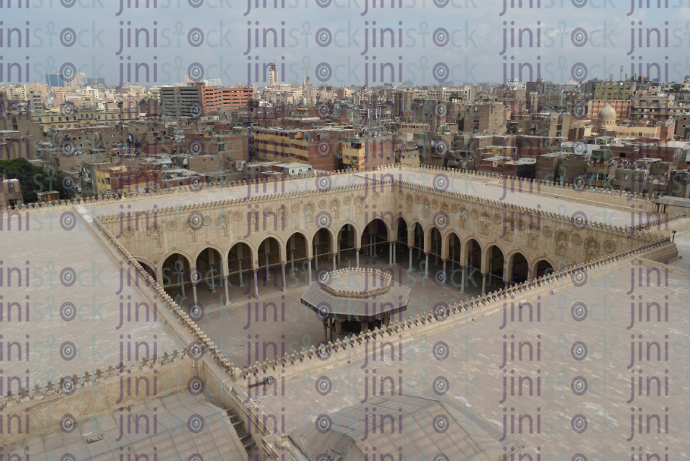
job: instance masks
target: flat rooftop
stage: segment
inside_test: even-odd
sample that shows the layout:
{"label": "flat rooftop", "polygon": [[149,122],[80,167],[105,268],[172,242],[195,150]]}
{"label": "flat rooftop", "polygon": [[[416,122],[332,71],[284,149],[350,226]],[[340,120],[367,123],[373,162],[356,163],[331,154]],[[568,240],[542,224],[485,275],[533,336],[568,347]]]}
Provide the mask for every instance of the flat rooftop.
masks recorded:
{"label": "flat rooftop", "polygon": [[[393,416],[396,426],[398,412],[376,405],[380,398],[402,395],[434,399],[458,413],[465,424],[488,423],[501,433],[507,421],[508,443],[512,437],[525,447],[520,453],[556,456],[564,451],[568,460],[579,452],[591,460],[605,452],[610,456],[630,453],[631,446],[644,446],[646,451],[663,453],[667,445],[669,454],[684,453],[687,445],[682,437],[656,433],[655,423],[649,433],[639,434],[636,426],[631,437],[631,415],[660,415],[661,420],[685,417],[689,384],[685,378],[688,338],[690,327],[687,308],[690,291],[686,278],[674,273],[658,285],[655,273],[647,277],[649,266],[643,267],[643,279],[631,281],[631,265],[606,270],[598,275],[592,274],[582,286],[558,287],[540,297],[524,295],[508,301],[506,318],[500,302],[482,317],[460,314],[446,319],[448,329],[439,322],[437,328],[400,340],[394,335],[368,341],[365,358],[359,351],[359,358],[346,351],[336,352],[336,361],[288,377],[283,391],[264,393],[261,387],[252,389],[252,395],[258,394],[253,409],[268,415],[287,415],[284,433],[301,435],[316,432],[316,421],[368,402],[369,437],[373,437],[372,418]],[[634,298],[669,305],[669,320],[656,320],[656,309],[652,309],[653,321],[646,321],[646,312],[631,325],[631,284]],[[645,383],[650,377],[677,383],[677,390],[658,396],[655,385],[631,397],[631,371]],[[631,357],[631,344],[634,340],[634,352],[643,343],[643,358]],[[379,447],[378,453],[398,453],[398,447]],[[464,432],[450,433],[453,439],[467,437]],[[368,437],[361,425],[357,440]],[[664,359],[665,341],[669,344],[669,359]],[[647,348],[651,342],[652,360],[646,360]],[[515,302],[515,318],[511,321],[511,302]],[[408,449],[406,437],[402,437],[403,454]],[[657,343],[661,359],[656,359]]]}
{"label": "flat rooftop", "polygon": [[[74,208],[70,211],[31,214],[30,229],[17,230],[17,217],[12,217],[12,230],[5,229],[2,233],[2,253],[0,269],[3,273],[0,311],[3,315],[0,340],[5,344],[2,368],[5,377],[20,377],[24,388],[24,378],[29,371],[30,387],[45,385],[47,381],[57,382],[61,377],[103,370],[121,363],[131,364],[153,354],[161,355],[183,347],[155,313],[152,305],[135,286],[121,285],[121,268],[127,268],[110,254]],[[21,303],[21,310],[9,304]],[[138,319],[134,306],[140,305]],[[3,224],[7,225],[6,215],[2,215]],[[14,268],[21,269],[21,279],[17,273]],[[17,393],[16,382],[11,390]],[[150,314],[146,318],[146,305]],[[3,395],[9,390],[6,385]]]}

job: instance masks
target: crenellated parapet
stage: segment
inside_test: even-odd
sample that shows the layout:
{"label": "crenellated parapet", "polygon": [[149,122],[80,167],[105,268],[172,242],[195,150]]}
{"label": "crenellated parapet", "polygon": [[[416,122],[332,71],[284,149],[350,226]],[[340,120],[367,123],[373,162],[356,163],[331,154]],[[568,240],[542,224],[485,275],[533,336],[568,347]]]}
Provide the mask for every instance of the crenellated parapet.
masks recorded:
{"label": "crenellated parapet", "polygon": [[[653,201],[655,196],[587,186],[578,187],[573,185],[501,175],[497,173],[478,171],[471,171],[429,166],[418,167],[390,164],[385,166],[365,167],[360,169],[340,170],[329,172],[312,172],[300,174],[294,178],[284,179],[287,184],[310,178],[347,176],[370,173],[378,174],[396,171],[416,171],[422,173],[440,173],[499,185],[503,183],[513,188],[527,193],[551,195],[561,195],[568,200],[576,199],[607,203],[614,206],[625,207],[632,205],[642,206],[645,210],[651,211],[655,209]],[[55,211],[66,210],[76,205],[97,206],[119,203],[130,203],[174,196],[182,197],[203,192],[216,192],[236,188],[244,188],[254,185],[266,185],[279,181],[274,178],[256,180],[228,181],[192,186],[182,186],[141,193],[124,193],[117,196],[113,195],[53,201],[44,203],[19,204],[4,210],[4,212],[25,211],[45,211],[51,207]]]}
{"label": "crenellated parapet", "polygon": [[[252,262],[258,267],[258,247],[265,238],[273,236],[280,244],[279,262],[288,260],[286,244],[291,235],[297,232],[308,238],[308,258],[312,257],[311,240],[320,229],[327,229],[332,235],[330,252],[335,253],[338,231],[348,223],[355,228],[356,246],[366,227],[375,217],[381,219],[387,227],[389,241],[398,240],[399,218],[403,219],[410,230],[417,222],[425,233],[424,252],[438,251],[430,246],[430,229],[438,228],[442,239],[442,258],[448,258],[449,235],[455,233],[462,244],[474,238],[482,248],[497,244],[506,256],[522,250],[529,253],[528,260],[549,259],[552,264],[561,266],[589,261],[670,234],[667,224],[679,218],[666,216],[639,226],[619,226],[590,219],[583,212],[576,212],[571,216],[539,209],[407,181],[393,175],[401,169],[387,167],[374,170],[362,181],[338,185],[337,181],[328,180],[321,184],[322,179],[331,177],[312,175],[316,183],[309,189],[285,192],[278,190],[282,183],[278,181],[261,181],[261,195],[251,194],[253,182],[248,185],[248,196],[99,216],[100,222],[124,244],[136,258],[159,265],[173,252],[184,252],[191,268],[195,266],[196,255],[211,245],[223,256],[237,243],[247,243],[252,253]],[[448,170],[418,169],[425,173]]]}
{"label": "crenellated parapet", "polygon": [[263,382],[268,377],[279,377],[286,380],[291,376],[304,374],[307,370],[331,368],[344,361],[348,362],[364,358],[364,354],[373,349],[366,344],[379,340],[405,340],[417,337],[428,337],[441,331],[490,313],[503,306],[504,302],[517,298],[528,301],[542,295],[551,294],[574,287],[584,286],[586,282],[604,272],[630,266],[630,258],[643,258],[648,254],[663,248],[674,245],[669,237],[663,237],[654,241],[641,244],[631,249],[603,257],[585,264],[567,267],[563,270],[526,282],[451,305],[438,304],[433,311],[422,315],[417,315],[357,334],[352,334],[336,342],[321,343],[318,347],[304,348],[298,353],[288,354],[244,368],[239,375],[238,384],[245,385],[249,382]]}

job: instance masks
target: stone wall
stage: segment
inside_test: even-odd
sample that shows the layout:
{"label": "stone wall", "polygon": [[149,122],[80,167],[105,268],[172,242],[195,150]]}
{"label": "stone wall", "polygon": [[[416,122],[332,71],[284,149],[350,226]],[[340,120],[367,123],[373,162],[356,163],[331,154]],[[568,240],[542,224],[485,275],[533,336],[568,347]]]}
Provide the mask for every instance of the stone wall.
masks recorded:
{"label": "stone wall", "polygon": [[[402,216],[408,227],[408,245],[414,245],[411,229],[417,222],[425,232],[424,251],[431,254],[431,229],[439,229],[442,239],[441,258],[448,259],[451,233],[457,235],[463,249],[461,263],[466,263],[469,239],[477,240],[484,254],[493,244],[500,248],[507,262],[517,252],[523,253],[532,268],[539,260],[548,260],[553,268],[587,262],[671,233],[663,227],[644,226],[631,229],[585,221],[577,222],[567,216],[480,198],[472,195],[438,191],[433,188],[395,180],[384,180],[366,184],[330,187],[307,192],[281,193],[152,210],[135,214],[102,216],[100,221],[135,257],[153,267],[156,260],[159,267],[174,252],[187,258],[190,268],[196,267],[196,259],[205,248],[217,249],[226,268],[228,251],[237,243],[245,243],[250,247],[255,269],[259,267],[258,254],[260,243],[272,236],[280,245],[279,261],[283,264],[288,260],[286,244],[292,234],[299,233],[306,237],[308,259],[313,257],[312,240],[319,228],[327,228],[331,236],[331,252],[336,252],[337,232],[346,224],[352,224],[356,231],[355,246],[359,248],[361,237],[367,225],[375,218],[382,219],[387,229],[389,242],[396,241],[398,233],[398,218]],[[679,230],[687,227],[687,219],[674,222]],[[265,186],[268,192],[281,183],[269,182]],[[327,176],[314,178],[318,185],[321,180],[331,183]],[[487,261],[481,271],[485,274],[489,266]]]}

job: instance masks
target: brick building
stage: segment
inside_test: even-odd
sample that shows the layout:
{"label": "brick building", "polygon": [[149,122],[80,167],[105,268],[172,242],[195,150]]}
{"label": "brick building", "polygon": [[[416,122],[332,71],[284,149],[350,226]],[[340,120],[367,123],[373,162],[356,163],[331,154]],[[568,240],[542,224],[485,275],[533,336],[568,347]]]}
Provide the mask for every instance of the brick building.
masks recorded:
{"label": "brick building", "polygon": [[201,94],[204,113],[219,111],[233,111],[247,106],[252,98],[254,93],[254,88],[250,88],[216,87],[201,85]]}

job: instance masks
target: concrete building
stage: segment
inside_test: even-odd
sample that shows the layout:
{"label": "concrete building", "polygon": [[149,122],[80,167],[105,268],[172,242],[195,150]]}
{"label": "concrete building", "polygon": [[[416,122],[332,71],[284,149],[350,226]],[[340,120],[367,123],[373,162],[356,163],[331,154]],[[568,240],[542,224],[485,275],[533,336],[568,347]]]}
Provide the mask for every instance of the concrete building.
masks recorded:
{"label": "concrete building", "polygon": [[217,112],[230,112],[247,106],[253,97],[254,93],[254,88],[220,87],[207,86],[203,85],[201,91],[202,102],[204,113]]}
{"label": "concrete building", "polygon": [[9,208],[23,203],[21,187],[20,181],[16,178],[6,179],[0,174],[0,204],[5,210]]}
{"label": "concrete building", "polygon": [[615,100],[611,99],[607,100],[601,99],[600,100],[592,99],[587,102],[588,107],[587,112],[588,117],[598,118],[601,111],[603,109],[607,106],[611,106],[615,112],[617,120],[630,120],[631,108],[631,100]]}
{"label": "concrete building", "polygon": [[640,193],[656,195],[665,195],[668,193],[673,165],[668,162],[664,162],[659,159],[644,158],[636,161],[628,167],[620,167],[615,170],[614,187],[618,190],[633,193]]}
{"label": "concrete building", "polygon": [[254,146],[254,159],[261,161],[274,161],[282,164],[288,161],[311,165],[313,169],[328,171],[332,171],[338,168],[342,147],[342,140],[354,136],[354,130],[341,128],[294,129],[260,128],[254,130],[253,140]]}
{"label": "concrete building", "polygon": [[346,138],[341,141],[342,146],[341,163],[345,168],[359,168],[372,167],[395,163],[395,156],[393,142],[391,134],[387,133],[367,133],[362,136],[358,136],[353,138]]}
{"label": "concrete building", "polygon": [[160,106],[164,115],[177,118],[184,117],[200,117],[203,113],[203,95],[202,90],[204,86],[203,83],[190,83],[186,85],[161,86],[160,91]]}
{"label": "concrete building", "polygon": [[106,195],[112,194],[153,192],[162,188],[162,172],[148,165],[143,165],[140,167],[135,167],[117,166],[100,169],[95,171],[95,184],[100,193]]}
{"label": "concrete building", "polygon": [[602,82],[598,82],[595,87],[593,98],[595,100],[630,100],[636,89],[636,81],[613,81],[609,79]]}
{"label": "concrete building", "polygon": [[501,102],[482,102],[469,106],[464,116],[464,124],[462,131],[473,133],[483,133],[490,134],[505,133],[507,129],[507,124],[510,119],[511,113]]}

